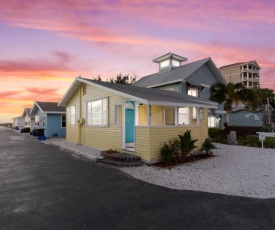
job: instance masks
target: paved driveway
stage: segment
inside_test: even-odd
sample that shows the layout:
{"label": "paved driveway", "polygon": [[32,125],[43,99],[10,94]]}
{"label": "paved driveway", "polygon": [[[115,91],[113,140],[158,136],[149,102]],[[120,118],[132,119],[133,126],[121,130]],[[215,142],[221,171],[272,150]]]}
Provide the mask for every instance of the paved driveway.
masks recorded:
{"label": "paved driveway", "polygon": [[85,160],[51,146],[40,143],[27,137],[23,137],[8,129],[0,128],[0,229],[143,229],[259,229],[275,229],[275,199],[258,199],[238,197],[202,192],[174,190],[146,183],[130,177],[117,169]]}

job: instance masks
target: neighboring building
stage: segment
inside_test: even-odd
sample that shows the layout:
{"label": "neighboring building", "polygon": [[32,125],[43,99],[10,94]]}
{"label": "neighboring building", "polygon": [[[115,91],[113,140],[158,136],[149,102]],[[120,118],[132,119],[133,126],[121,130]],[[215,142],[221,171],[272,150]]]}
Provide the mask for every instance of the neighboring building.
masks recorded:
{"label": "neighboring building", "polygon": [[66,114],[65,107],[62,107],[58,106],[58,103],[52,102],[41,102],[35,101],[33,107],[30,112],[30,117],[34,117],[34,119],[31,119],[31,127],[34,127],[38,129],[45,129],[43,134],[47,137],[54,137],[52,136],[64,137],[66,134]]}
{"label": "neighboring building", "polygon": [[241,81],[245,87],[249,88],[256,87],[260,87],[260,68],[256,61],[254,60],[255,61],[245,62],[241,62],[228,65],[220,67],[219,69],[224,78],[227,82],[240,83]]}
{"label": "neighboring building", "polygon": [[25,118],[25,122],[24,126],[27,127],[29,127],[31,131],[34,127],[33,122],[30,121],[35,118],[33,117],[31,117],[30,114],[31,108],[25,108],[22,116]]}
{"label": "neighboring building", "polygon": [[[188,59],[172,53],[168,53],[153,60],[153,61],[159,65],[159,72],[143,77],[132,85],[145,87],[150,88],[156,88],[168,90],[178,92],[184,95],[189,95],[205,99],[209,99],[210,95],[210,89],[211,85],[217,82],[221,82],[226,84],[226,82],[221,74],[213,62],[211,58],[207,58],[183,65],[180,64]],[[223,108],[223,104],[218,106],[218,110],[208,110],[208,127],[222,127],[222,122],[226,120],[225,115],[226,113]]]}
{"label": "neighboring building", "polygon": [[191,134],[193,138],[198,139],[197,146],[201,147],[202,142],[208,137],[207,117],[208,109],[217,109],[217,103],[202,98],[198,98],[169,91],[119,84],[104,82],[81,78],[77,77],[59,103],[60,106],[66,106],[67,116],[67,122],[66,141],[97,148],[103,150],[111,149],[120,150],[138,155],[147,163],[154,163],[160,159],[160,150],[164,142],[168,142],[176,139],[186,131],[191,129]]}
{"label": "neighboring building", "polygon": [[13,125],[12,126],[18,129],[19,130],[20,130],[25,127],[25,117],[23,116],[17,116],[19,117],[12,118],[13,122]]}

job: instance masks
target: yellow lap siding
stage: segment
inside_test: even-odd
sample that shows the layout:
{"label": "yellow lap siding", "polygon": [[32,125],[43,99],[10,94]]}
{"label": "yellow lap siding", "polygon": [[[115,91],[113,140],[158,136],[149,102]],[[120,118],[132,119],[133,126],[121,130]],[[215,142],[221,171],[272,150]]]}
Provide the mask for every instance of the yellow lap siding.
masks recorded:
{"label": "yellow lap siding", "polygon": [[193,139],[198,139],[198,142],[196,142],[196,147],[201,147],[201,131],[200,126],[177,126],[173,127],[169,126],[170,127],[151,127],[150,134],[150,157],[151,161],[159,160],[160,158],[160,150],[162,147],[164,142],[168,143],[171,139],[171,141],[178,139],[178,135],[183,135],[187,130],[191,130],[191,135]]}
{"label": "yellow lap siding", "polygon": [[150,136],[150,128],[148,127],[136,127],[135,132],[136,137],[135,138],[136,145],[135,146],[135,154],[136,154],[142,158],[143,160],[150,161],[150,140],[149,142]]}

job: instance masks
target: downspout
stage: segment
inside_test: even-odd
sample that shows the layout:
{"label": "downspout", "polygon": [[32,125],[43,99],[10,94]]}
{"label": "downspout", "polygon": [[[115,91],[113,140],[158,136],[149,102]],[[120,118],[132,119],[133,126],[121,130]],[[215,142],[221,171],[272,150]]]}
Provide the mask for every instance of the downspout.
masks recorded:
{"label": "downspout", "polygon": [[[82,94],[81,92],[82,84],[80,88],[79,86],[79,95],[80,93],[79,102],[79,107],[80,109],[79,114],[79,120],[78,124],[80,123],[82,116]],[[82,145],[82,129],[80,124],[79,127],[79,144]]]}

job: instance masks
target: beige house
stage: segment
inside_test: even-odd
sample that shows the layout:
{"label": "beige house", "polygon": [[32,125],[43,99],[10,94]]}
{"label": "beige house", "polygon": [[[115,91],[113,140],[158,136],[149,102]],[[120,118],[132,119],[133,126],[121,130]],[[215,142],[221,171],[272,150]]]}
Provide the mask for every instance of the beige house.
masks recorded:
{"label": "beige house", "polygon": [[157,162],[160,158],[160,150],[164,142],[176,139],[187,130],[191,130],[192,137],[199,140],[196,144],[200,147],[202,143],[208,136],[208,129],[207,120],[208,109],[217,109],[217,103],[207,100],[166,90],[154,89],[129,85],[117,84],[81,78],[76,78],[68,90],[59,103],[60,106],[66,106],[67,123],[66,136],[67,141],[96,148],[101,150],[114,149],[135,154],[141,157],[144,162],[151,163]]}
{"label": "beige house", "polygon": [[224,78],[227,82],[231,82],[236,83],[242,82],[245,87],[250,88],[255,87],[259,87],[260,81],[260,74],[259,72],[260,68],[256,61],[254,60],[255,61],[236,63],[220,67],[219,69]]}

